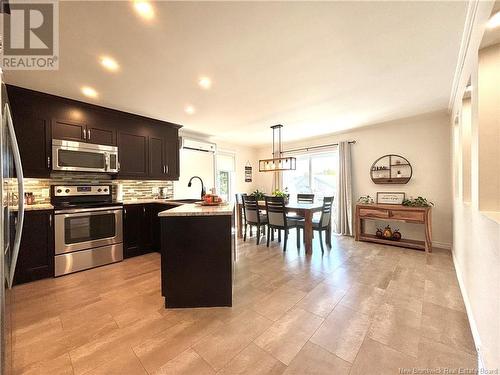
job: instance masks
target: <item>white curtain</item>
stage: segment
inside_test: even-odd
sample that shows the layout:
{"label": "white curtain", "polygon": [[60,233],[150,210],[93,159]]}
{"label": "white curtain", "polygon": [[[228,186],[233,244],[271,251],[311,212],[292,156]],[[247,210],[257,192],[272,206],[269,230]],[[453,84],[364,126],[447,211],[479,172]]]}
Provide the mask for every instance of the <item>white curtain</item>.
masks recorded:
{"label": "white curtain", "polygon": [[352,221],[352,187],[351,174],[352,176],[351,167],[351,146],[347,141],[339,142],[338,150],[339,156],[338,158],[339,162],[337,178],[337,192],[336,203],[337,207],[336,218],[336,233],[343,235],[350,236],[353,234]]}

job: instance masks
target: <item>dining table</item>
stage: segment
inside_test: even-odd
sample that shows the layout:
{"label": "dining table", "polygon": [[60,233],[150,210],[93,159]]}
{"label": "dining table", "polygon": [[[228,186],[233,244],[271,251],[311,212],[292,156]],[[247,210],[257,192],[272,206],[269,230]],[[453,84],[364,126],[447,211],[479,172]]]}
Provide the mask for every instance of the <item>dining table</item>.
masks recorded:
{"label": "dining table", "polygon": [[[322,211],[323,203],[321,202],[305,203],[291,200],[285,204],[286,213],[293,213],[304,218],[304,244],[306,253],[312,253],[313,228],[312,222],[314,214]],[[243,215],[243,204],[240,202],[237,203],[237,215],[236,215],[238,230],[238,237],[242,239],[243,235],[244,218]],[[331,220],[328,229],[326,232],[326,242],[328,246],[331,246]],[[258,201],[259,209],[264,210],[266,209],[265,201]]]}

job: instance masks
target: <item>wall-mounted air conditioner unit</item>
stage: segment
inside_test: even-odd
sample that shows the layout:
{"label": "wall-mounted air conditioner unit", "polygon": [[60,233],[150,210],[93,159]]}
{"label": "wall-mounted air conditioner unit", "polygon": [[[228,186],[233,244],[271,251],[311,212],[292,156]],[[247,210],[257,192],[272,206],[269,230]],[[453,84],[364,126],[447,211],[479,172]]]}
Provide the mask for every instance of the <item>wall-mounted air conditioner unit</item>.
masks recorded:
{"label": "wall-mounted air conditioner unit", "polygon": [[215,153],[216,151],[216,144],[189,138],[181,137],[181,143],[180,141],[181,147],[181,148],[199,151]]}

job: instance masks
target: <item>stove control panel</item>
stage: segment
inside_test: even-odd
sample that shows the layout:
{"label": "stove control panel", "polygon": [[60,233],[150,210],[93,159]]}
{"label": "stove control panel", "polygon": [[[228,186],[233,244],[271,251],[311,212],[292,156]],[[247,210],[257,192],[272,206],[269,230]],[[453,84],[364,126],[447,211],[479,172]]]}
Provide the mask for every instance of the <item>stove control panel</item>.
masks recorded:
{"label": "stove control panel", "polygon": [[53,187],[53,196],[75,196],[98,195],[111,195],[112,185],[74,185],[70,186],[64,185],[57,185]]}

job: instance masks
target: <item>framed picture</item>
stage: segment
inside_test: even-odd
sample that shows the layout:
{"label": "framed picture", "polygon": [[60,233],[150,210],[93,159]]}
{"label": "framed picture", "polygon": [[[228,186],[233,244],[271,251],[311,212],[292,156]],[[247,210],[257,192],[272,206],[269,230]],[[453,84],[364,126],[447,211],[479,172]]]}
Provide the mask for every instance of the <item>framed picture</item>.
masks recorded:
{"label": "framed picture", "polygon": [[246,165],[245,168],[245,182],[252,182],[252,167],[250,165]]}
{"label": "framed picture", "polygon": [[398,205],[402,204],[405,198],[405,193],[403,192],[377,192],[377,196],[376,198],[377,204],[389,204]]}

